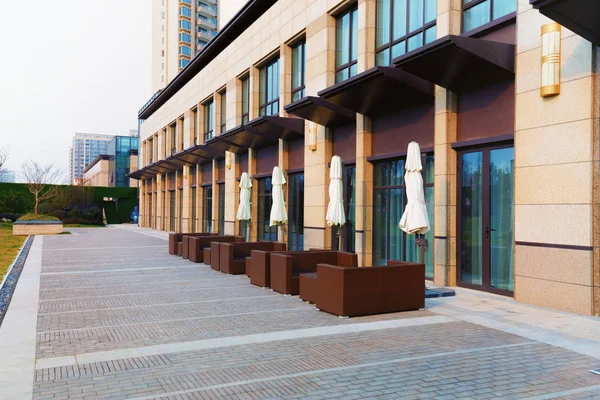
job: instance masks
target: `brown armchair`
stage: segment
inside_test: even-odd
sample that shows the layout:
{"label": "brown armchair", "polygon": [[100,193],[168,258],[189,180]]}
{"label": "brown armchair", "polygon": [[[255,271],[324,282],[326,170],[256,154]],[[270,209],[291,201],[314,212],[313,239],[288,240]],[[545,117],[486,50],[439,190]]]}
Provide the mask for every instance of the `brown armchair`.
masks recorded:
{"label": "brown armchair", "polygon": [[[205,253],[204,251],[207,247],[210,250],[211,243],[212,241],[221,242],[232,242],[241,237],[231,236],[207,236],[203,237],[189,237],[189,246],[188,250],[189,260],[196,263],[206,263],[210,261],[210,258],[207,258],[204,257]],[[208,253],[209,257],[210,257],[210,251]]]}
{"label": "brown armchair", "polygon": [[220,257],[219,246],[221,243],[240,242],[244,242],[245,238],[242,236],[225,236],[233,238],[233,240],[224,240],[212,241],[209,246],[204,248],[203,253],[204,263],[210,265],[213,270],[219,271],[219,261]]}
{"label": "brown armchair", "polygon": [[376,314],[420,309],[425,307],[425,268],[424,264],[390,261],[387,266],[382,266],[358,268],[346,268],[339,266],[323,264],[319,264],[317,268],[316,291],[316,308],[332,314],[345,317]]}
{"label": "brown armchair", "polygon": [[183,243],[184,241],[184,236],[193,237],[211,236],[215,236],[215,233],[170,233],[169,236],[169,247],[168,247],[170,255],[182,255],[184,251]]}
{"label": "brown armchair", "polygon": [[303,252],[301,251],[276,251],[252,250],[250,258],[247,262],[246,273],[250,278],[252,284],[261,287],[270,287],[270,255],[274,253],[282,254],[286,254],[298,252]]}
{"label": "brown armchair", "polygon": [[219,267],[220,271],[229,274],[242,274],[246,273],[246,259],[251,256],[251,252],[254,250],[273,251],[286,251],[286,243],[265,241],[263,242],[250,242],[218,243],[219,249]]}
{"label": "brown armchair", "polygon": [[271,269],[270,283],[273,290],[283,294],[290,294],[295,295],[299,294],[299,276],[303,273],[312,273],[317,272],[317,264],[323,263],[348,267],[358,267],[358,259],[356,254],[336,251],[308,251],[306,252],[297,252],[286,254],[275,253],[270,255]]}

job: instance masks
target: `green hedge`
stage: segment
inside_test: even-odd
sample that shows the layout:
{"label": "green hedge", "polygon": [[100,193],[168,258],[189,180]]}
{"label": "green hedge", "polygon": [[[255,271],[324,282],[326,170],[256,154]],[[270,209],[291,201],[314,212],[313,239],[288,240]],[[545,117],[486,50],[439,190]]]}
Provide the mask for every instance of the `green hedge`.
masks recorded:
{"label": "green hedge", "polygon": [[[58,196],[40,203],[40,213],[51,214],[57,216],[65,223],[101,223],[101,210],[104,210],[108,224],[126,223],[130,221],[130,215],[138,201],[138,188],[97,187],[86,187],[62,185],[56,185],[60,188]],[[19,216],[33,211],[34,205],[34,197],[29,191],[26,184],[14,183],[0,183],[0,215],[14,215]]]}

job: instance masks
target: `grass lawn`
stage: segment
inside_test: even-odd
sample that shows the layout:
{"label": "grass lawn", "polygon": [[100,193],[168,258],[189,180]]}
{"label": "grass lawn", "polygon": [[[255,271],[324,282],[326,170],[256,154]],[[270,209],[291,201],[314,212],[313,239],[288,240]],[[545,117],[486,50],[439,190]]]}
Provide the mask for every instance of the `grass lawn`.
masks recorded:
{"label": "grass lawn", "polygon": [[103,225],[98,225],[80,224],[64,224],[63,227],[66,228],[99,228],[106,227]]}
{"label": "grass lawn", "polygon": [[14,260],[18,252],[26,238],[26,236],[12,236],[12,224],[8,223],[0,222],[0,281]]}

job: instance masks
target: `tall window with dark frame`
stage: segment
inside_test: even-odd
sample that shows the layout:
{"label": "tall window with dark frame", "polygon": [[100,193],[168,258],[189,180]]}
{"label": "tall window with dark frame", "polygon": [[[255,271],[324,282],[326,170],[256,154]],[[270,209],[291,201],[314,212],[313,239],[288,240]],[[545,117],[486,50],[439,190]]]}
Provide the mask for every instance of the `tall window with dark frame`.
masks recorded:
{"label": "tall window with dark frame", "polygon": [[377,0],[376,42],[376,64],[380,66],[390,65],[393,59],[435,40],[437,34],[436,30],[437,0]]}
{"label": "tall window with dark frame", "polygon": [[214,137],[214,102],[211,98],[211,100],[203,104],[204,110],[204,141],[206,142]]}
{"label": "tall window with dark frame", "polygon": [[152,164],[153,162],[153,140],[151,139],[149,139],[147,143],[148,153],[148,164]]}
{"label": "tall window with dark frame", "polygon": [[175,154],[177,150],[176,151],[177,139],[177,124],[175,123],[170,126],[171,134],[171,155]]}
{"label": "tall window with dark frame", "polygon": [[224,89],[220,94],[220,133],[224,133],[226,130],[226,101],[227,103],[226,96],[226,92]]}
{"label": "tall window with dark frame", "polygon": [[516,11],[517,5],[517,0],[463,0],[463,33],[479,27]]}
{"label": "tall window with dark frame", "polygon": [[337,82],[343,81],[357,74],[358,68],[357,64],[358,50],[358,8],[355,6],[340,14],[336,19],[336,41],[335,80]]}
{"label": "tall window with dark frame", "polygon": [[182,135],[181,141],[180,141],[178,146],[177,146],[179,151],[183,151],[184,147],[183,129],[184,123],[184,119],[183,117],[179,120],[181,128],[182,126],[182,131],[181,135]]}
{"label": "tall window with dark frame", "polygon": [[277,115],[279,112],[279,56],[269,62],[260,69],[260,75],[259,79],[260,83],[259,98],[259,116],[266,116]]}
{"label": "tall window with dark frame", "polygon": [[212,218],[212,206],[213,190],[212,185],[202,186],[203,204],[203,222],[202,226],[203,232],[212,232],[213,223]]}
{"label": "tall window with dark frame", "polygon": [[292,47],[292,102],[302,99],[306,96],[305,83],[305,50],[306,42],[304,39]]}
{"label": "tall window with dark frame", "polygon": [[217,183],[218,195],[218,205],[217,226],[217,230],[219,235],[224,235],[225,213],[225,183]]}
{"label": "tall window with dark frame", "polygon": [[277,241],[278,234],[276,226],[270,227],[270,212],[272,205],[272,186],[271,177],[267,177],[258,180],[258,236],[258,241]]}
{"label": "tall window with dark frame", "polygon": [[[388,260],[402,260],[418,262],[420,255],[415,235],[408,235],[400,230],[397,225],[406,206],[406,189],[404,179],[404,167],[405,159],[395,159],[378,162],[374,166],[374,192],[373,215],[373,265],[385,265]],[[422,155],[423,175],[425,198],[431,230],[424,236],[430,244],[430,249],[433,241],[434,223],[433,207],[434,195],[434,155]],[[433,252],[429,250],[425,254],[426,276],[429,278],[433,277]]]}
{"label": "tall window with dark frame", "polygon": [[244,125],[249,122],[249,78],[250,77],[246,76],[241,79],[241,124]]}
{"label": "tall window with dark frame", "polygon": [[191,117],[193,121],[193,145],[197,145],[198,143],[198,109],[194,108],[191,113]]}

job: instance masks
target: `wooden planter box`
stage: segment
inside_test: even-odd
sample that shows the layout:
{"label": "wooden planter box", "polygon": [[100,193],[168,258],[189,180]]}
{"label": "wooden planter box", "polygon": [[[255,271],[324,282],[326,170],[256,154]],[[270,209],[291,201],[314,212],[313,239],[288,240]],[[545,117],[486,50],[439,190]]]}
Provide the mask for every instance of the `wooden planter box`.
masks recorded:
{"label": "wooden planter box", "polygon": [[15,221],[13,224],[13,235],[40,235],[61,234],[63,231],[63,225],[61,221],[33,220],[31,221]]}

